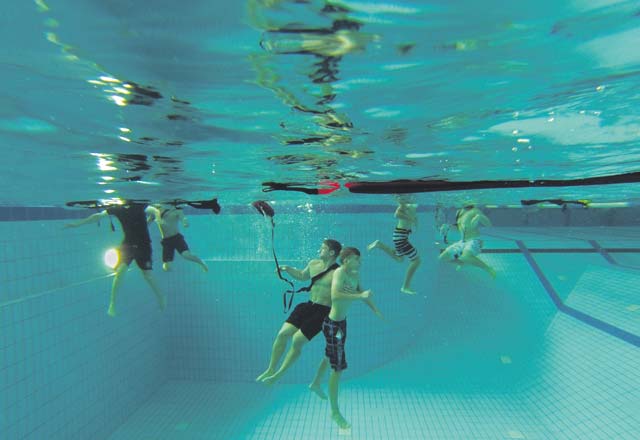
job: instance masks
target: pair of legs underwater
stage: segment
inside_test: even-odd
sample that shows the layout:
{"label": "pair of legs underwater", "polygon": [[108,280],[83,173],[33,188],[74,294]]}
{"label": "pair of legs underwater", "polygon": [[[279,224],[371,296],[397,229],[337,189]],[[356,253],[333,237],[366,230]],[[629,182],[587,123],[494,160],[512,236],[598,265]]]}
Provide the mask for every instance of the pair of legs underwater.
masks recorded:
{"label": "pair of legs underwater", "polygon": [[[278,333],[273,344],[268,368],[256,378],[256,382],[261,382],[270,385],[274,383],[293,365],[300,355],[303,348],[309,341],[305,335],[295,326],[287,322],[285,322]],[[284,359],[280,368],[276,368],[285,351],[289,340],[291,340],[291,346]]]}
{"label": "pair of legs underwater", "polygon": [[[416,294],[416,291],[411,288],[411,282],[415,273],[421,262],[420,257],[416,255],[412,260],[410,257],[410,263],[406,272],[404,281],[401,288],[401,292],[407,294]],[[397,262],[401,262],[404,260],[404,256],[398,255],[394,249],[383,243],[379,240],[376,240],[367,246],[367,250],[370,251],[377,248],[383,251]]]}
{"label": "pair of legs underwater", "polygon": [[[293,365],[300,355],[303,348],[309,341],[298,328],[289,323],[284,323],[277,336],[273,344],[270,361],[267,369],[255,379],[257,382],[261,382],[268,385],[272,385]],[[329,400],[331,405],[332,419],[337,423],[340,428],[345,429],[350,426],[339,411],[338,402],[338,396],[339,384],[341,373],[332,370],[329,376],[328,386]],[[327,400],[327,396],[322,388],[322,383],[330,364],[328,358],[324,357],[321,362],[312,381],[308,386],[309,390],[313,392],[321,399]],[[291,346],[284,359],[280,368],[276,369],[279,361],[282,357],[290,339],[291,339]]]}
{"label": "pair of legs underwater", "polygon": [[[204,272],[208,272],[208,267],[204,261],[196,255],[187,250],[179,254],[184,258],[189,261],[193,262],[197,264],[201,267]],[[173,260],[164,261],[162,266],[164,271],[171,271],[171,264]]]}
{"label": "pair of legs underwater", "polygon": [[457,266],[455,270],[460,270],[465,265],[471,265],[479,268],[487,272],[492,278],[496,278],[496,270],[476,256],[480,252],[466,249],[462,251],[459,255],[452,255],[452,251],[450,249],[456,244],[454,244],[440,254],[439,259],[442,260],[449,261]]}
{"label": "pair of legs underwater", "polygon": [[[116,268],[111,291],[109,307],[107,312],[109,316],[113,317],[117,315],[115,304],[116,300],[123,278],[129,267],[127,264],[119,264]],[[151,288],[155,295],[160,309],[163,310],[166,308],[166,298],[157,284],[151,270],[141,270],[144,278]]]}
{"label": "pair of legs underwater", "polygon": [[[341,429],[347,429],[352,425],[344,418],[339,409],[338,401],[339,387],[341,375],[342,372],[331,369],[328,381],[328,386],[329,400],[331,408],[331,417]],[[309,387],[309,389],[318,395],[321,399],[326,400],[327,396],[322,389],[322,383],[330,364],[329,358],[324,357],[319,366],[315,376]]]}

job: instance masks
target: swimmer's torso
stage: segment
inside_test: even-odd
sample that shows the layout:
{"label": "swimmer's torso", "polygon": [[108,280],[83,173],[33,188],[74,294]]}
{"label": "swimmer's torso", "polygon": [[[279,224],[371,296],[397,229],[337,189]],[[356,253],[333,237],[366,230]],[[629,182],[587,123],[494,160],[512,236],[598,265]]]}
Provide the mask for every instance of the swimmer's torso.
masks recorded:
{"label": "swimmer's torso", "polygon": [[[334,271],[330,271],[323,276],[314,283],[310,291],[310,299],[312,302],[328,306],[331,306],[331,287]],[[309,264],[309,269],[310,277],[312,278],[326,269],[325,264],[322,260],[318,259],[316,260],[312,260]]]}
{"label": "swimmer's torso", "polygon": [[414,205],[404,204],[397,208],[394,215],[398,220],[396,227],[403,229],[411,230],[415,227],[416,223],[416,209]]}
{"label": "swimmer's torso", "polygon": [[463,211],[461,215],[459,216],[457,221],[458,227],[464,241],[467,241],[476,238],[480,235],[478,226],[472,226],[472,222],[475,216],[479,214],[478,210],[474,208],[467,211]]}
{"label": "swimmer's torso", "polygon": [[[334,299],[332,303],[332,308],[329,317],[335,321],[341,321],[345,319],[349,307],[353,302],[353,300],[345,299]],[[353,292],[354,294],[358,291],[359,283],[359,277],[346,272],[344,268],[340,267],[336,272],[341,271],[342,275],[342,283],[336,287],[344,292]]]}
{"label": "swimmer's torso", "polygon": [[168,208],[164,207],[158,211],[161,212],[156,220],[160,230],[162,237],[170,237],[179,233],[179,223],[183,216],[182,211],[172,207]]}

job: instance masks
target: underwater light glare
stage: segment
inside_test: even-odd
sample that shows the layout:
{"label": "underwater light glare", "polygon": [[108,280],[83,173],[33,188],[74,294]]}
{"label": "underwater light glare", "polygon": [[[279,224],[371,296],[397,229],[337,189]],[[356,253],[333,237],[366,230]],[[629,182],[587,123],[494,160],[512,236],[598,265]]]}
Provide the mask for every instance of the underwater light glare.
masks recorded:
{"label": "underwater light glare", "polygon": [[119,254],[117,250],[117,249],[111,248],[106,251],[104,255],[104,262],[109,268],[114,269],[117,265],[119,261]]}
{"label": "underwater light glare", "polygon": [[121,106],[126,106],[127,104],[127,100],[124,98],[118,95],[112,95],[108,97],[110,98],[109,99],[113,101],[116,105]]}

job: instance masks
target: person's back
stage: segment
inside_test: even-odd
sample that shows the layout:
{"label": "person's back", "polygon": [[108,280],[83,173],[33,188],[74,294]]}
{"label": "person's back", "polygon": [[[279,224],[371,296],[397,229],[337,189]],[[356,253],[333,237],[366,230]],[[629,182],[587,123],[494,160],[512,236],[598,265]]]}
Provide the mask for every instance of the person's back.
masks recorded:
{"label": "person's back", "polygon": [[69,223],[64,227],[75,227],[90,223],[96,223],[102,218],[112,215],[118,219],[123,230],[124,238],[118,249],[118,262],[116,266],[112,286],[108,314],[112,317],[116,315],[115,301],[121,282],[131,262],[135,260],[142,273],[145,280],[150,286],[157,298],[160,308],[164,309],[166,305],[166,298],[152,276],[152,254],[151,241],[147,224],[147,216],[152,208],[144,204],[124,201],[124,205],[109,206],[102,211],[76,222]]}
{"label": "person's back", "polygon": [[483,241],[479,238],[480,234],[479,230],[480,226],[491,226],[491,222],[488,218],[482,211],[471,204],[467,204],[456,213],[456,225],[463,239],[450,245],[440,254],[439,259],[449,261],[458,265],[458,269],[463,264],[470,264],[486,271],[493,277],[497,274],[493,268],[478,258],[483,246]]}
{"label": "person's back", "polygon": [[121,224],[124,235],[123,243],[131,244],[146,244],[151,242],[146,219],[146,205],[135,203],[106,208],[106,212],[110,215],[115,216]]}
{"label": "person's back", "polygon": [[473,208],[467,211],[462,211],[459,217],[457,226],[463,240],[466,241],[470,240],[479,236],[479,231],[477,226],[473,228],[472,221],[476,208]]}
{"label": "person's back", "polygon": [[463,241],[468,241],[476,238],[480,236],[479,226],[488,226],[491,224],[487,217],[478,208],[472,207],[472,208],[463,210],[458,218],[458,228],[462,236]]}

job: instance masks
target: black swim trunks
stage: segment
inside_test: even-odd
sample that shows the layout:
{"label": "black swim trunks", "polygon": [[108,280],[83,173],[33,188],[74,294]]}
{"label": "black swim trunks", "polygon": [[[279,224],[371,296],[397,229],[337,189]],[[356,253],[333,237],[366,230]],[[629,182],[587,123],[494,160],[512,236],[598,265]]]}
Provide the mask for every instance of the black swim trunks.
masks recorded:
{"label": "black swim trunks", "polygon": [[298,304],[287,319],[286,322],[290,323],[300,330],[309,341],[319,333],[322,329],[322,325],[324,320],[330,312],[330,307],[309,301],[309,302]]}
{"label": "black swim trunks", "polygon": [[163,238],[161,242],[163,248],[162,259],[163,262],[169,262],[173,261],[174,257],[175,249],[181,254],[189,248],[182,234],[178,233],[178,234],[168,237]]}
{"label": "black swim trunks", "polygon": [[123,263],[128,266],[135,259],[136,263],[141,270],[152,270],[152,253],[151,244],[149,243],[132,244],[122,243],[119,247],[119,265]]}
{"label": "black swim trunks", "polygon": [[322,329],[326,342],[325,354],[327,358],[329,358],[331,367],[337,372],[344,371],[347,367],[345,352],[345,345],[347,334],[347,323],[346,319],[341,321],[333,321],[327,316],[323,322]]}

